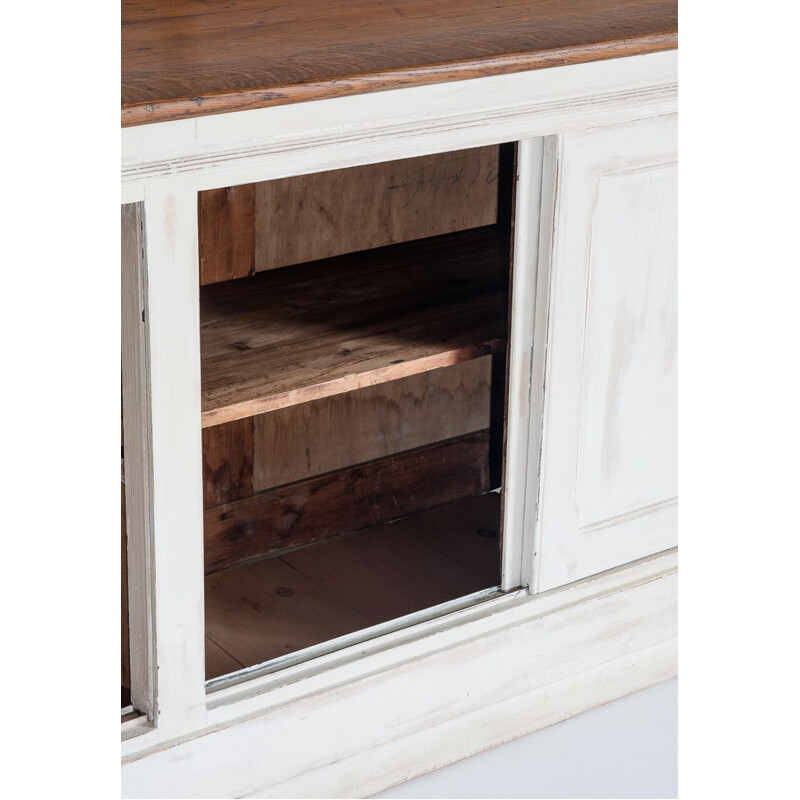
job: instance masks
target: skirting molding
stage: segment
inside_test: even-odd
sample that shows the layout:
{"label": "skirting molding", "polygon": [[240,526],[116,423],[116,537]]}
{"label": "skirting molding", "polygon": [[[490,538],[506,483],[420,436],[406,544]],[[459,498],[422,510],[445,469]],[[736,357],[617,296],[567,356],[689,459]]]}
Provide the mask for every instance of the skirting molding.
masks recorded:
{"label": "skirting molding", "polygon": [[461,626],[462,642],[284,705],[165,748],[131,756],[123,766],[123,797],[363,797],[677,675],[677,553],[672,551],[540,596],[525,596],[515,605],[492,614],[490,631],[485,619],[470,620]]}

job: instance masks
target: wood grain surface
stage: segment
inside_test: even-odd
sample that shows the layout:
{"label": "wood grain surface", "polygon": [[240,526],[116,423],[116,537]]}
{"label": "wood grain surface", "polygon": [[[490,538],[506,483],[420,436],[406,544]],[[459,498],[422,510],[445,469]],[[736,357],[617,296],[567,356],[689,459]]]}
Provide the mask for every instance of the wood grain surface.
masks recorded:
{"label": "wood grain surface", "polygon": [[203,191],[198,194],[198,211],[201,285],[207,285],[285,266],[490,225],[497,221],[499,174],[499,146],[492,146],[296,176],[284,179]]}
{"label": "wood grain surface", "polygon": [[221,647],[212,639],[206,634],[205,641],[205,654],[206,676],[208,678],[230,673],[238,670],[245,666],[243,663],[235,658]]}
{"label": "wood grain surface", "polygon": [[[240,668],[236,664],[250,666],[369,626],[369,620],[280,559],[266,559],[207,577],[205,583],[205,623],[207,639],[217,647],[206,659],[206,679]],[[228,660],[221,659],[221,652],[228,656]]]}
{"label": "wood grain surface", "polygon": [[205,573],[209,574],[244,561],[294,548],[373,525],[380,524],[435,506],[488,491],[490,487],[488,465],[489,435],[484,431],[352,467],[256,494],[249,498],[206,510],[204,517]]}
{"label": "wood grain surface", "polygon": [[254,423],[251,417],[202,430],[204,507],[212,507],[249,497],[254,492]]}
{"label": "wood grain surface", "polygon": [[[374,624],[391,620],[488,587],[488,583],[456,562],[447,555],[411,535],[420,525],[419,514],[384,526],[369,529],[369,535],[348,535],[288,553],[282,560],[339,598]],[[459,526],[462,521],[450,515],[449,521],[452,528],[463,533]]]}
{"label": "wood grain surface", "polygon": [[[250,418],[254,423],[252,470],[252,484],[256,492],[410,450],[430,444],[487,429],[490,423],[491,355],[445,368],[270,412]],[[204,433],[228,427],[224,425],[204,429]],[[228,423],[235,427],[251,420]]]}
{"label": "wood grain surface", "polygon": [[343,254],[490,225],[497,222],[499,147],[492,146],[373,164],[258,183],[255,189],[256,271],[317,260]]}
{"label": "wood grain surface", "polygon": [[201,288],[202,427],[206,427],[449,365],[504,350],[506,333],[505,290],[509,268],[508,239],[495,225],[272,271],[246,278]]}
{"label": "wood grain surface", "polygon": [[279,556],[263,559],[205,577],[206,625],[206,679],[213,678],[299,649],[496,585],[499,581],[500,561],[498,534],[500,495],[492,493],[451,503],[390,524],[371,527]]}
{"label": "wood grain surface", "polygon": [[677,0],[500,0],[489,5],[478,0],[343,0],[321,4],[316,0],[173,0],[169,3],[150,0],[122,0],[122,125],[127,126],[438,82],[514,72],[653,52],[677,48]]}
{"label": "wood grain surface", "polygon": [[425,512],[426,525],[415,524],[413,517],[398,522],[406,527],[410,535],[443,554],[467,570],[481,578],[485,587],[500,583],[501,497],[499,491],[462,500]]}
{"label": "wood grain surface", "polygon": [[237,185],[198,193],[198,217],[199,251],[201,285],[253,275],[256,270],[255,261],[256,237],[254,220],[255,216],[255,194],[256,184]]}

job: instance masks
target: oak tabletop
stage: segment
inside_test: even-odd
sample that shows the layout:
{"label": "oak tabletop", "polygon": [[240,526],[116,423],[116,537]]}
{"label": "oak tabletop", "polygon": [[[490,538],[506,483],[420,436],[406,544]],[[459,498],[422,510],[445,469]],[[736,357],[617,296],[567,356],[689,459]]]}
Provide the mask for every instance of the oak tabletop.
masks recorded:
{"label": "oak tabletop", "polygon": [[128,126],[417,85],[515,72],[660,51],[677,48],[678,0],[495,0],[491,3],[474,0],[283,0],[122,0],[122,126]]}

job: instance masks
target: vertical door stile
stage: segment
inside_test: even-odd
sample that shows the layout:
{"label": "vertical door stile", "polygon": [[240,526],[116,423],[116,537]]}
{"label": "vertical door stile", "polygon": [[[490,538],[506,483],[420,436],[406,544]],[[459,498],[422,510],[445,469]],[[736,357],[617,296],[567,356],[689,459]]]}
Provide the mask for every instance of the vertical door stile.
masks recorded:
{"label": "vertical door stile", "polygon": [[146,327],[144,322],[145,296],[145,277],[141,203],[123,205],[121,216],[122,246],[121,261],[122,385],[125,510],[125,522],[127,545],[127,579],[128,611],[131,701],[135,708],[152,720],[154,716],[154,671],[151,564],[151,485],[149,382]]}
{"label": "vertical door stile", "polygon": [[159,185],[147,188],[144,199],[147,283],[146,326],[149,339],[149,374],[151,410],[153,555],[157,725],[161,741],[186,734],[203,726],[205,719],[202,459],[201,442],[198,231],[197,222],[197,192],[195,187]]}
{"label": "vertical door stile", "polygon": [[551,289],[557,210],[560,199],[560,175],[563,140],[562,134],[543,138],[542,179],[539,212],[539,236],[537,254],[536,290],[533,338],[534,343],[531,370],[530,414],[531,424],[527,447],[528,471],[525,491],[526,501],[524,517],[524,528],[527,533],[523,558],[530,575],[530,589],[533,594],[541,591],[539,577],[543,544],[541,534],[542,454],[548,432],[545,423],[548,399],[546,373],[552,324],[551,313]]}
{"label": "vertical door stile", "polygon": [[531,366],[534,336],[540,201],[542,188],[542,167],[543,141],[540,137],[519,141],[517,158],[510,324],[510,348],[505,483],[505,499],[503,517],[502,590],[507,591],[530,583],[529,545],[530,534],[525,525],[529,430],[531,423]]}

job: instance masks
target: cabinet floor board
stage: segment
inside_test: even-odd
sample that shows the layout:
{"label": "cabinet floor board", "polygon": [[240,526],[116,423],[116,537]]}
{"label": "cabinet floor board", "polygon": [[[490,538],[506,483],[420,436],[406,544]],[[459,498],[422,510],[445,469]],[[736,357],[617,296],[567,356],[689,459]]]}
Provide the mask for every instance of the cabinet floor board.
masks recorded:
{"label": "cabinet floor board", "polygon": [[377,624],[486,588],[484,582],[449,558],[412,535],[415,526],[426,523],[418,516],[369,530],[366,534],[352,534],[336,538],[312,548],[299,549],[284,556],[283,560],[370,619],[371,624]]}
{"label": "cabinet floor board", "polygon": [[410,532],[413,537],[446,556],[481,579],[485,586],[499,585],[501,579],[499,555],[500,517],[501,496],[498,492],[466,499],[431,511],[426,516],[427,524],[412,526]]}
{"label": "cabinet floor board", "polygon": [[396,522],[366,529],[293,551],[281,557],[264,559],[207,576],[205,584],[206,603],[207,679],[249,666],[496,585],[499,580],[499,538],[481,536],[478,530],[499,532],[499,494],[489,494],[449,504]]}
{"label": "cabinet floor board", "polygon": [[[212,575],[206,578],[206,636],[244,666],[256,664],[368,626],[369,621],[279,559],[266,559]],[[207,672],[207,678],[216,677]]]}
{"label": "cabinet floor board", "polygon": [[244,665],[224,650],[206,635],[205,646],[205,655],[206,671],[208,675],[221,675],[236,671],[242,668]]}

